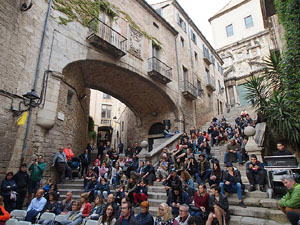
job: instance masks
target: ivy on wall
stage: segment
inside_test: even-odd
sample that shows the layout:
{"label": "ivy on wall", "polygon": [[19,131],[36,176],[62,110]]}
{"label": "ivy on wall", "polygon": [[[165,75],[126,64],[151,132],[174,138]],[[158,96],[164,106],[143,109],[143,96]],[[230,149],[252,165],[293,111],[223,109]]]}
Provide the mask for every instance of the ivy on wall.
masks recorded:
{"label": "ivy on wall", "polygon": [[[68,17],[66,18],[59,16],[60,24],[68,25],[66,24],[70,22],[76,21],[87,27],[91,26],[90,22],[92,21],[97,23],[97,19],[96,21],[95,18],[99,18],[100,10],[106,13],[113,21],[117,21],[121,14],[123,15],[125,20],[129,23],[147,38],[152,41],[155,46],[160,49],[162,48],[162,43],[156,38],[149,34],[138,26],[130,16],[125,12],[116,6],[107,1],[99,0],[93,0],[95,1],[87,0],[54,0],[53,5],[54,3],[54,9],[59,11],[65,14]],[[92,27],[96,28],[95,24],[93,24]]]}

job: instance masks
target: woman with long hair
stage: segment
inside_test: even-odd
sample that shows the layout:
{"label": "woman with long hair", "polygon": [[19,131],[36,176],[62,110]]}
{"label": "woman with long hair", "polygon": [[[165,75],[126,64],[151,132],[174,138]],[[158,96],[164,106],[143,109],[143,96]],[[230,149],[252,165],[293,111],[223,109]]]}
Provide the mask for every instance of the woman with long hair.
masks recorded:
{"label": "woman with long hair", "polygon": [[112,203],[109,203],[104,207],[102,217],[101,215],[98,221],[98,224],[96,225],[114,225],[116,222],[115,214],[115,210]]}
{"label": "woman with long hair", "polygon": [[91,211],[89,215],[86,219],[98,220],[100,216],[100,214],[102,210],[102,208],[104,204],[104,200],[101,196],[97,195],[94,200],[94,206]]}
{"label": "woman with long hair", "polygon": [[83,217],[87,217],[90,214],[91,210],[91,205],[88,201],[89,195],[89,193],[83,193],[82,195],[81,193],[80,203],[81,201],[81,206],[80,211]]}
{"label": "woman with long hair", "polygon": [[210,177],[208,181],[209,185],[215,184],[219,185],[223,178],[223,173],[222,169],[221,169],[218,161],[214,161],[213,163],[211,176]]}
{"label": "woman with long hair", "polygon": [[193,198],[195,191],[194,183],[193,179],[187,170],[185,170],[181,172],[180,178],[182,182],[183,186],[183,190],[187,192],[189,197],[192,198]]}
{"label": "woman with long hair", "polygon": [[111,182],[113,185],[116,190],[118,184],[119,184],[120,177],[119,174],[122,170],[122,167],[121,169],[120,165],[118,161],[116,163],[115,161],[115,165],[113,168],[112,166]]}
{"label": "woman with long hair", "polygon": [[172,207],[172,214],[176,217],[177,217],[179,213],[179,209],[180,205],[185,204],[189,205],[188,194],[184,191],[183,191],[179,185],[174,185],[172,188],[171,194],[169,194],[167,202],[170,207]]}
{"label": "woman with long hair", "polygon": [[161,203],[158,208],[158,215],[155,220],[155,225],[171,225],[173,224],[173,220],[170,207],[165,203]]}

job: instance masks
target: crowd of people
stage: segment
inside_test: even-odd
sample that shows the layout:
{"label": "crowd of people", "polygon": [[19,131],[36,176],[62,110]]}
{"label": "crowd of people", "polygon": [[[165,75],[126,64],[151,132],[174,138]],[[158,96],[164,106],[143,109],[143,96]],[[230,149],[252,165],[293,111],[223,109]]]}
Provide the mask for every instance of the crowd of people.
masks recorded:
{"label": "crowd of people", "polygon": [[[184,132],[175,149],[170,150],[164,147],[158,165],[152,165],[150,158],[144,162],[137,157],[142,149],[137,142],[123,151],[123,145],[119,145],[119,150],[112,148],[109,141],[103,145],[99,146],[97,158],[91,163],[91,153],[92,149],[89,144],[82,154],[78,156],[81,168],[77,175],[83,178],[84,193],[80,194],[80,200],[74,200],[71,192],[67,192],[64,200],[59,201],[60,193],[53,179],[49,179],[46,185],[42,189],[41,181],[46,164],[41,156],[34,160],[28,169],[31,173],[29,177],[26,164],[22,164],[19,171],[14,175],[11,171],[7,174],[1,185],[0,211],[10,213],[13,209],[23,209],[25,199],[28,193],[28,201],[27,214],[25,220],[34,223],[43,212],[49,212],[59,215],[65,215],[62,225],[76,225],[83,224],[88,220],[97,220],[99,225],[132,225],[161,225],[212,224],[217,223],[221,225],[226,224],[230,220],[229,205],[225,192],[237,193],[240,207],[246,208],[243,199],[243,193],[245,186],[242,182],[240,171],[232,164],[238,162],[241,166],[246,162],[246,174],[250,184],[249,191],[254,191],[258,183],[260,191],[265,192],[265,175],[264,164],[258,160],[256,155],[247,155],[245,149],[247,138],[242,131],[248,126],[255,126],[255,121],[243,110],[240,117],[236,118],[234,128],[227,122],[225,116],[220,119],[213,118],[207,132],[191,128],[189,135]],[[65,179],[73,180],[72,167],[75,158],[70,143],[66,148],[60,147],[54,157],[51,166],[56,168],[59,174],[58,183],[64,183]],[[295,219],[297,215],[289,209],[300,208],[300,186],[288,177],[283,183],[289,190],[287,194],[280,202],[280,209],[290,217]],[[159,205],[156,219],[149,213],[148,187],[153,185],[154,181],[159,182],[165,187],[167,201]],[[224,160],[224,170],[217,158],[212,158],[210,152],[212,146],[227,144]],[[293,154],[284,149],[283,144],[279,143],[275,155]],[[173,135],[166,126],[164,133],[167,138]],[[138,208],[140,212],[135,216],[134,208]],[[47,225],[50,221],[40,221]],[[180,133],[177,127],[174,133]],[[31,199],[34,193],[35,198]]]}

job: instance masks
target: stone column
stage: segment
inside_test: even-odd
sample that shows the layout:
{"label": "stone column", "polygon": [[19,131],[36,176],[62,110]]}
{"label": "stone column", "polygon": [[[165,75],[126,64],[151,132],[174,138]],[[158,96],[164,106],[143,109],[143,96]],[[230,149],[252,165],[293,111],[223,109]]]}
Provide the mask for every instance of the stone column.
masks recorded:
{"label": "stone column", "polygon": [[239,106],[239,103],[237,94],[236,85],[233,85],[233,90],[235,102],[235,107]]}
{"label": "stone column", "polygon": [[255,128],[251,126],[247,126],[244,131],[244,134],[248,136],[248,141],[245,147],[246,151],[250,157],[251,154],[255,154],[260,162],[262,162],[262,155],[261,153],[262,149],[263,148],[258,146],[254,139],[254,136],[256,132]]}
{"label": "stone column", "polygon": [[140,145],[142,148],[141,152],[138,154],[140,162],[141,161],[145,161],[150,155],[148,152],[148,142],[144,140],[144,141],[141,142]]}
{"label": "stone column", "polygon": [[226,92],[227,106],[225,107],[230,108],[231,105],[229,92],[228,89],[227,85],[226,87],[225,85]]}

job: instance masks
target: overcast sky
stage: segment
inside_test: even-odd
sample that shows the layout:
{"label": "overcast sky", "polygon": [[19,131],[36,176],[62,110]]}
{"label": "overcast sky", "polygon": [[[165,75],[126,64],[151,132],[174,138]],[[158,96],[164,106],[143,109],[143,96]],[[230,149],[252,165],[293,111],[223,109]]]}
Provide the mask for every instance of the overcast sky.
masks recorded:
{"label": "overcast sky", "polygon": [[[208,0],[210,1],[202,0],[177,0],[182,7],[185,11],[190,17],[200,30],[214,47],[214,42],[210,24],[207,20],[211,17],[217,12],[226,4],[230,1],[228,0]],[[145,0],[150,4],[151,4],[163,1],[164,0]]]}

